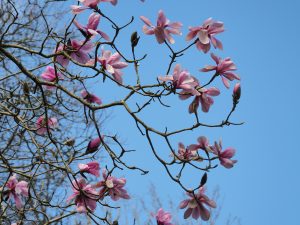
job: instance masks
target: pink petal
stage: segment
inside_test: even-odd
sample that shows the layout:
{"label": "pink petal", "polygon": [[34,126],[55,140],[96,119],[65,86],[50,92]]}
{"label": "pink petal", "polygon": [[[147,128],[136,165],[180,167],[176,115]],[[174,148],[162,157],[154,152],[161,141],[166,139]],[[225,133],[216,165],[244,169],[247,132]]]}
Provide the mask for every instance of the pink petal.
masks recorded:
{"label": "pink petal", "polygon": [[202,44],[199,40],[196,44],[196,46],[199,51],[204,51],[202,52],[207,53],[210,49],[210,44],[205,44],[207,45]]}
{"label": "pink petal", "polygon": [[192,210],[193,209],[189,208],[185,211],[184,215],[184,219],[188,219],[186,218],[190,217],[191,213],[192,215]]}
{"label": "pink petal", "polygon": [[117,69],[115,69],[113,74],[112,74],[114,78],[118,83],[122,84],[123,83],[122,74],[121,70]]}
{"label": "pink petal", "polygon": [[220,58],[215,55],[216,54],[211,53],[211,57],[215,62],[217,65],[219,64],[220,60]]}
{"label": "pink petal", "polygon": [[197,220],[200,216],[200,210],[199,212],[198,208],[194,208],[192,213],[192,217]]}
{"label": "pink petal", "polygon": [[208,65],[206,66],[199,71],[203,72],[207,72],[212,71],[217,69],[217,67],[216,66]]}
{"label": "pink petal", "polygon": [[154,30],[154,32],[157,42],[160,44],[164,43],[165,39],[165,36],[164,29],[160,27],[156,27]]}
{"label": "pink petal", "polygon": [[228,79],[232,81],[232,80],[237,79],[235,80],[240,80],[240,77],[234,73],[230,72],[224,72],[223,75]]}
{"label": "pink petal", "polygon": [[140,19],[147,25],[151,27],[152,25],[152,24],[149,19],[143,16],[140,16]]}
{"label": "pink petal", "polygon": [[126,67],[129,65],[125,62],[117,62],[111,65],[116,69],[121,69]]}
{"label": "pink petal", "polygon": [[87,27],[89,29],[96,30],[98,26],[100,19],[100,15],[95,13],[92,13],[89,17]]}
{"label": "pink petal", "polygon": [[233,148],[229,148],[225,150],[221,153],[221,156],[224,158],[232,158],[235,154],[236,150]]}
{"label": "pink petal", "polygon": [[233,167],[235,162],[238,162],[235,160],[233,160],[225,158],[220,158],[220,162],[222,166],[223,165],[225,168],[229,169]]}
{"label": "pink petal", "polygon": [[211,36],[211,41],[214,47],[219,49],[222,50],[223,50],[223,46],[221,42],[217,39],[215,37]]}
{"label": "pink petal", "polygon": [[164,77],[160,76],[159,75],[158,79],[165,82],[169,81],[173,81],[173,79],[174,81],[173,76],[168,75]]}
{"label": "pink petal", "polygon": [[110,41],[110,39],[108,35],[104,32],[100,30],[97,30],[97,34],[98,32],[106,41]]}
{"label": "pink petal", "polygon": [[208,221],[210,217],[210,213],[203,205],[199,205],[199,207],[198,207],[200,215],[202,220],[207,221]]}
{"label": "pink petal", "polygon": [[211,96],[218,96],[220,93],[219,89],[215,87],[212,87],[207,89],[206,94],[210,95]]}
{"label": "pink petal", "polygon": [[187,35],[186,37],[186,41],[189,41],[196,37],[196,36],[198,32],[199,31],[190,31]]}
{"label": "pink petal", "polygon": [[173,23],[169,23],[169,27],[170,27],[174,29],[179,29],[183,26],[181,22],[171,22]]}
{"label": "pink petal", "polygon": [[210,43],[210,39],[209,39],[207,30],[200,30],[198,33],[198,37],[201,43],[205,45]]}
{"label": "pink petal", "polygon": [[221,76],[223,84],[224,84],[226,88],[229,88],[230,86],[230,84],[228,80],[226,80],[228,79],[223,76]]}
{"label": "pink petal", "polygon": [[88,7],[73,5],[70,6],[73,14],[78,14],[82,12],[86,9],[88,9]]}
{"label": "pink petal", "polygon": [[155,33],[153,28],[149,29],[145,24],[143,27],[143,32],[148,35],[153,35]]}
{"label": "pink petal", "polygon": [[163,11],[161,9],[158,13],[157,26],[161,26],[162,27],[167,24],[167,20],[165,15]]}

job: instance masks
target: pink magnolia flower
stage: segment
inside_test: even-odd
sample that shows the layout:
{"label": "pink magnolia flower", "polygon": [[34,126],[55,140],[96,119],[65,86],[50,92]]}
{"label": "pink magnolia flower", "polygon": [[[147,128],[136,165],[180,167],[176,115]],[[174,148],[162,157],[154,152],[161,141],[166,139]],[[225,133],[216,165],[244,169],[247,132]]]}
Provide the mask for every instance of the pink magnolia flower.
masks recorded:
{"label": "pink magnolia flower", "polygon": [[152,35],[154,34],[158,43],[160,44],[167,40],[169,43],[174,44],[175,42],[171,34],[181,35],[182,34],[180,30],[181,26],[183,25],[179,22],[174,22],[172,23],[167,19],[162,10],[158,11],[157,26],[152,25],[152,24],[149,19],[143,16],[140,16],[140,18],[146,25],[143,26],[143,31],[145,34]]}
{"label": "pink magnolia flower", "polygon": [[167,75],[164,77],[158,77],[159,80],[164,81],[170,81],[172,82],[175,89],[184,89],[182,90],[187,91],[192,95],[199,95],[199,93],[195,88],[198,84],[198,83],[197,79],[190,75],[190,73],[186,70],[182,70],[180,64],[177,64],[174,69],[173,74],[174,75]]}
{"label": "pink magnolia flower", "polygon": [[95,95],[90,93],[85,90],[83,90],[81,91],[81,95],[87,102],[91,103],[95,103],[99,105],[103,104],[102,103],[101,99]]}
{"label": "pink magnolia flower", "polygon": [[[94,46],[92,42],[86,41],[79,41],[72,39],[74,40],[69,41],[67,46],[64,46],[60,45],[57,49],[56,53],[63,51],[64,51],[69,54],[71,58],[75,61],[79,63],[84,64],[88,62],[90,58],[88,54],[93,48]],[[69,63],[69,58],[68,58],[63,55],[60,55],[56,56],[56,61],[61,65],[64,67],[66,67]]]}
{"label": "pink magnolia flower", "polygon": [[186,40],[188,41],[196,37],[197,35],[198,40],[196,44],[197,49],[201,51],[205,53],[207,53],[210,49],[210,43],[212,43],[215,48],[223,49],[222,43],[217,39],[213,36],[224,31],[224,27],[223,23],[219,21],[215,21],[211,18],[208,18],[208,19],[204,21],[203,25],[195,27],[191,27],[189,28],[190,32],[187,35]]}
{"label": "pink magnolia flower", "polygon": [[[220,93],[219,89],[216,88],[216,87],[212,87],[207,89],[205,88],[201,88],[197,90],[199,94],[197,97],[196,95],[194,99],[192,102],[189,107],[189,113],[196,113],[200,103],[203,112],[208,112],[210,108],[210,107],[214,102],[213,98],[210,96],[218,96]],[[185,91],[182,91],[180,94],[180,99],[184,100],[192,96],[193,94],[190,93]]]}
{"label": "pink magnolia flower", "polygon": [[189,148],[190,147],[186,148],[183,143],[179,142],[181,143],[178,143],[178,152],[176,156],[179,159],[185,161],[193,160],[197,158],[197,153],[196,151]]}
{"label": "pink magnolia flower", "polygon": [[52,129],[56,128],[58,126],[58,122],[56,118],[54,117],[50,118],[49,117],[47,122],[44,116],[40,116],[37,120],[36,123],[37,133],[40,135],[44,135],[47,131],[47,125],[50,131],[50,129]]}
{"label": "pink magnolia flower", "polygon": [[100,15],[95,13],[93,13],[89,16],[88,23],[86,26],[83,26],[80,24],[75,20],[73,22],[74,24],[81,32],[87,39],[93,38],[95,35],[100,34],[104,39],[108,41],[110,40],[107,34],[100,30],[97,30],[97,28],[99,24],[100,19]]}
{"label": "pink magnolia flower", "polygon": [[[49,82],[55,82],[60,79],[61,80],[63,79],[63,75],[60,73],[59,72],[55,72],[55,69],[53,67],[49,66],[47,66],[45,71],[41,74],[42,79]],[[56,86],[52,86],[46,85],[47,89],[54,89],[55,87]]]}
{"label": "pink magnolia flower", "polygon": [[112,200],[116,201],[120,199],[121,198],[126,199],[130,199],[130,197],[124,187],[126,183],[126,179],[124,178],[117,178],[110,175],[108,177],[106,169],[105,171],[104,169],[102,174],[103,176],[103,181],[98,182],[96,185],[97,188],[100,188],[99,194],[101,199],[103,199],[106,193],[110,196]]}
{"label": "pink magnolia flower", "polygon": [[101,63],[101,64],[104,69],[105,70],[113,75],[114,79],[119,83],[122,84],[123,80],[122,77],[122,73],[121,69],[122,69],[128,66],[129,65],[125,62],[121,62],[121,55],[118,53],[117,52],[113,54],[108,50],[104,50],[103,48],[102,53],[102,57],[96,59]]}
{"label": "pink magnolia flower", "polygon": [[237,160],[233,160],[231,159],[235,154],[235,149],[233,148],[228,148],[223,151],[222,150],[222,142],[220,139],[219,143],[215,142],[214,146],[210,146],[211,150],[214,154],[218,156],[219,160],[221,165],[228,169],[233,167]]}
{"label": "pink magnolia flower", "polygon": [[75,199],[76,209],[77,207],[77,212],[82,213],[89,211],[89,210],[93,212],[96,208],[97,204],[98,193],[91,185],[86,183],[86,181],[82,178],[78,180],[73,180],[72,183],[73,194],[72,195],[68,197],[67,202],[69,202],[73,199]]}
{"label": "pink magnolia flower", "polygon": [[101,176],[100,175],[100,170],[99,172],[100,168],[99,163],[95,161],[91,161],[93,162],[90,162],[86,164],[78,164],[78,166],[80,170],[80,172],[83,172],[88,173],[94,175],[97,177]]}
{"label": "pink magnolia flower", "polygon": [[222,81],[226,88],[228,88],[230,87],[229,80],[231,81],[235,79],[238,80],[240,80],[239,76],[232,72],[230,72],[236,70],[236,67],[232,60],[228,57],[223,60],[212,53],[211,54],[212,59],[216,62],[217,65],[215,66],[208,65],[201,69],[202,72],[207,72],[215,70],[217,75],[220,75],[222,79]]}
{"label": "pink magnolia flower", "polygon": [[157,214],[155,216],[157,221],[157,225],[174,225],[171,223],[172,217],[172,216],[169,212],[165,212],[161,207],[157,212]]}
{"label": "pink magnolia flower", "polygon": [[[98,150],[99,147],[101,143],[101,139],[98,137],[93,139],[88,143],[88,145],[86,150],[86,154],[93,153]],[[104,137],[104,136],[101,137],[103,141]]]}
{"label": "pink magnolia flower", "polygon": [[78,14],[82,12],[87,9],[92,9],[96,10],[98,9],[97,5],[101,2],[109,2],[113,5],[116,5],[118,1],[119,0],[79,0],[83,5],[84,6],[72,5],[71,4],[72,13],[74,14]]}
{"label": "pink magnolia flower", "polygon": [[236,83],[233,90],[233,98],[237,101],[240,99],[241,95],[241,88],[240,83]]}
{"label": "pink magnolia flower", "polygon": [[22,206],[21,196],[22,197],[28,197],[28,183],[25,181],[18,181],[15,174],[9,178],[5,186],[6,186],[7,190],[5,193],[6,194],[7,194],[10,199],[14,199],[16,206],[19,210]]}
{"label": "pink magnolia flower", "polygon": [[206,149],[209,145],[209,142],[207,138],[203,136],[201,136],[197,139],[198,143],[199,144],[193,144],[188,147],[190,150],[194,151],[199,149],[206,150]]}
{"label": "pink magnolia flower", "polygon": [[212,200],[211,200],[205,195],[205,191],[204,187],[200,187],[198,192],[195,196],[191,193],[187,193],[187,194],[190,198],[185,200],[181,202],[179,207],[182,209],[187,207],[187,209],[184,214],[184,218],[186,219],[191,216],[195,219],[199,219],[197,218],[201,217],[201,219],[205,221],[209,220],[210,216],[210,211],[204,206],[206,205],[212,208],[216,208],[216,203]]}

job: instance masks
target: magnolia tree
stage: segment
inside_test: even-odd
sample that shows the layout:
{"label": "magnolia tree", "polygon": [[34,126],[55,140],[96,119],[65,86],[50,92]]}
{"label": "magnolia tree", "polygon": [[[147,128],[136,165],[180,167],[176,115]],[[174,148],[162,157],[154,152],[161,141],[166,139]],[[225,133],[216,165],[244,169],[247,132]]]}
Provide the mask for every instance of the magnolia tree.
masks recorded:
{"label": "magnolia tree", "polygon": [[[102,8],[105,4],[117,7],[117,0],[91,0],[67,1],[70,5],[66,13],[62,12],[59,23],[53,24],[55,14],[48,9],[60,1],[21,1],[5,0],[1,3],[0,57],[1,61],[0,108],[0,156],[1,224],[78,224],[78,213],[86,217],[84,224],[116,224],[121,223],[111,212],[118,209],[118,201],[122,199],[133,201],[126,185],[130,180],[130,171],[136,171],[146,176],[149,171],[127,160],[127,155],[133,155],[134,151],[126,147],[116,134],[115,130],[106,131],[110,127],[103,122],[105,118],[103,111],[122,107],[141,135],[149,143],[148,148],[165,170],[164,174],[181,188],[186,197],[178,201],[177,205],[182,209],[184,219],[191,217],[196,220],[208,221],[217,203],[204,192],[208,172],[220,165],[229,170],[237,162],[234,158],[235,148],[223,148],[221,141],[209,141],[208,137],[201,136],[192,143],[183,143],[179,135],[203,127],[219,127],[243,124],[231,122],[231,116],[239,101],[241,94],[240,82],[236,82],[232,90],[232,103],[229,107],[228,112],[220,123],[208,124],[200,120],[198,115],[209,112],[215,97],[221,94],[219,89],[212,84],[220,78],[226,88],[230,90],[230,82],[241,80],[235,72],[236,66],[230,58],[222,58],[211,52],[212,48],[223,50],[222,42],[215,37],[225,29],[222,22],[209,18],[200,25],[188,27],[189,32],[182,34],[182,22],[171,22],[162,10],[158,11],[157,21],[153,22],[147,18],[154,15],[140,16],[143,27],[134,27],[134,16],[123,24],[116,23],[109,13],[104,12]],[[193,114],[192,125],[173,130],[165,129],[161,130],[151,125],[143,116],[143,111],[154,110],[149,106],[156,104],[163,108],[172,107],[164,102],[171,96],[176,96],[176,102],[189,101],[188,109],[183,108],[179,120],[184,119],[187,114]],[[157,48],[167,48],[170,57],[165,70],[158,74],[151,74],[153,83],[144,83],[142,65],[147,62],[147,52],[141,56],[136,53],[138,49],[145,51],[138,43],[147,35],[153,35],[153,42],[157,42]],[[212,64],[197,69],[211,76],[208,82],[202,82],[179,63],[183,55],[194,47],[198,54],[210,55]],[[116,95],[117,100],[106,102],[106,96],[98,96],[94,83],[99,81],[106,86],[116,87],[122,90],[123,96]],[[171,210],[167,208],[159,208],[152,215],[153,224],[164,225],[178,224],[178,221],[172,220]],[[188,168],[202,173],[195,187],[190,187],[183,181],[184,173]],[[174,38],[177,34],[185,37],[186,47],[177,49]],[[142,30],[142,32],[133,32],[130,38],[122,36],[122,30]],[[159,147],[154,136],[160,137],[166,144],[166,150]],[[118,170],[128,171],[126,178],[115,175]],[[130,51],[125,53],[119,44],[120,39],[123,45],[129,45]],[[131,104],[132,99],[138,99],[139,104]],[[130,75],[126,72],[128,68],[132,68]],[[114,96],[114,91],[106,94]],[[111,30],[102,29],[104,25]],[[106,154],[105,159],[99,154]]]}

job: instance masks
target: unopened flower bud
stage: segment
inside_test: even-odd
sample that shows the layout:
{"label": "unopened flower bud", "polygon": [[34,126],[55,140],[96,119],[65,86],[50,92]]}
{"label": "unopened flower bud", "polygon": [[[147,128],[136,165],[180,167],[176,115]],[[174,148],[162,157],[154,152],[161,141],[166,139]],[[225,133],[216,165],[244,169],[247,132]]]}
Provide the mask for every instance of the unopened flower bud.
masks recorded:
{"label": "unopened flower bud", "polygon": [[23,85],[23,90],[25,95],[28,95],[30,91],[29,87],[27,82],[26,81]]}
{"label": "unopened flower bud", "polygon": [[71,147],[72,146],[75,144],[75,139],[68,139],[63,143],[66,145]]}
{"label": "unopened flower bud", "polygon": [[241,90],[240,83],[236,83],[233,90],[233,96],[234,100],[239,100],[241,96]]}
{"label": "unopened flower bud", "polygon": [[140,38],[137,33],[136,31],[132,33],[131,37],[130,41],[131,39],[131,45],[132,47],[136,47],[139,41],[139,37]]}

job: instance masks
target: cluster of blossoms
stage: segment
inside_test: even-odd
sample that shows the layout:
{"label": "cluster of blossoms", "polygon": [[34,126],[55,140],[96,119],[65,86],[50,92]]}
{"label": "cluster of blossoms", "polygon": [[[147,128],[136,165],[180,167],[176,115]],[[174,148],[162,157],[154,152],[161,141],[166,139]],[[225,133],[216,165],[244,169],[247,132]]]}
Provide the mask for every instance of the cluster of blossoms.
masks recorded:
{"label": "cluster of blossoms", "polygon": [[[126,184],[126,178],[117,178],[111,175],[107,175],[107,171],[104,169],[102,173],[102,180],[94,184],[88,184],[85,179],[81,178],[72,181],[73,194],[67,198],[67,203],[74,199],[77,211],[81,213],[83,212],[85,213],[89,211],[94,212],[97,205],[97,201],[103,200],[105,196],[110,196],[112,200],[116,201],[120,199],[129,199],[130,197],[124,187]],[[78,164],[79,172],[85,177],[84,173],[91,174],[97,177],[101,176],[100,175],[100,166],[98,162],[94,161],[86,164]]]}
{"label": "cluster of blossoms", "polygon": [[[196,113],[200,104],[203,112],[208,112],[212,104],[214,103],[213,96],[218,96],[220,93],[219,89],[215,87],[205,88],[201,86],[199,81],[186,70],[181,70],[179,63],[174,67],[173,75],[167,75],[164,77],[160,76],[159,79],[164,82],[171,81],[174,89],[179,89],[183,90],[179,93],[180,99],[185,100],[192,96],[195,96],[189,107],[189,113]],[[195,42],[194,42],[198,50],[206,53],[210,50],[211,44],[216,48],[223,49],[222,43],[214,36],[224,31],[224,24],[219,21],[215,21],[211,18],[208,18],[202,25],[195,27],[189,27],[189,32],[186,37],[186,40],[189,41],[196,38]],[[155,35],[156,39],[159,44],[163,43],[167,41],[172,44],[176,43],[170,34],[182,35],[180,29],[183,25],[179,22],[171,23],[166,17],[162,10],[158,12],[157,26],[154,26],[149,19],[143,16],[140,17],[145,24],[143,27],[143,33],[150,35]],[[211,56],[217,65],[215,66],[207,66],[200,70],[203,72],[215,71],[214,77],[221,76],[223,82],[226,87],[229,88],[229,81],[235,80],[240,80],[239,76],[232,72],[237,69],[230,57],[223,60],[212,53]]]}
{"label": "cluster of blossoms", "polygon": [[[172,75],[160,76],[157,78],[161,81],[171,83],[171,88],[167,87],[175,93],[179,88],[179,97],[183,100],[194,97],[193,101],[189,106],[189,113],[196,113],[200,104],[203,112],[208,112],[214,101],[212,97],[220,95],[220,90],[215,87],[204,88],[206,85],[201,86],[199,81],[186,70],[182,70],[178,63],[175,67]],[[198,150],[203,150],[207,153],[213,153],[219,160],[221,165],[227,168],[232,168],[237,161],[232,159],[235,153],[235,149],[229,147],[223,151],[221,141],[213,143],[215,145],[209,145],[208,139],[202,136],[198,138],[198,143],[185,147],[183,143],[178,143],[178,153],[173,156],[181,161],[201,160]],[[215,21],[209,17],[201,26],[195,27],[190,27],[185,40],[189,41],[196,38],[195,43],[198,50],[206,53],[211,49],[211,44],[216,48],[223,49],[223,44],[214,36],[224,31],[224,27],[223,23],[219,21]],[[182,25],[180,22],[172,23],[167,19],[162,11],[160,10],[157,21],[157,26],[152,25],[149,19],[143,16],[141,18],[144,23],[143,32],[149,35],[155,35],[156,39],[159,44],[163,43],[167,41],[172,44],[175,42],[170,34],[177,34],[181,35],[180,29]],[[208,198],[204,193],[205,189],[202,185],[197,194],[191,193],[187,193],[190,198],[180,203],[180,209],[187,208],[184,214],[185,219],[191,216],[196,220],[200,217],[204,220],[209,220],[210,216],[210,211],[204,205],[212,208],[216,208],[216,203]],[[216,64],[215,66],[206,66],[199,71],[203,72],[216,71],[209,85],[215,77],[220,76],[226,88],[230,87],[229,81],[240,80],[239,76],[231,71],[236,70],[236,66],[230,58],[223,59],[211,53],[212,58]],[[157,224],[171,224],[171,215],[160,209],[156,216]],[[239,99],[241,91],[240,85],[238,82],[233,89],[233,98],[235,105]]]}
{"label": "cluster of blossoms", "polygon": [[14,199],[15,204],[17,208],[17,209],[21,209],[23,204],[22,201],[22,197],[28,197],[29,193],[28,186],[28,182],[24,181],[18,181],[17,176],[15,173],[14,175],[9,178],[4,187],[1,188],[1,191],[3,195],[4,199]]}
{"label": "cluster of blossoms", "polygon": [[[102,49],[101,55],[91,58],[91,53],[95,46],[92,41],[95,36],[99,35],[109,44],[110,36],[98,28],[102,16],[97,5],[102,2],[109,2],[113,5],[117,5],[117,0],[79,0],[83,5],[71,5],[73,14],[78,14],[88,9],[93,10],[86,25],[82,25],[75,19],[73,23],[83,36],[84,40],[69,39],[66,43],[60,43],[55,51],[54,61],[64,68],[60,70],[49,65],[40,77],[45,81],[53,83],[53,85],[44,85],[49,90],[55,89],[59,81],[64,79],[62,72],[71,62],[93,68],[100,64],[101,73],[109,73],[117,84],[123,85],[123,74],[122,70],[128,66],[127,62],[122,61],[122,57],[118,51],[114,53],[108,50]],[[199,71],[204,72],[215,71],[212,80],[208,83],[203,85],[196,77],[190,74],[188,70],[182,69],[180,64],[176,64],[172,74],[158,77],[165,88],[179,95],[180,100],[185,100],[194,97],[188,109],[189,113],[197,113],[200,105],[203,112],[208,112],[214,101],[213,97],[220,95],[220,90],[216,87],[207,87],[216,77],[220,76],[226,88],[230,87],[230,81],[241,80],[239,76],[233,72],[237,69],[234,63],[229,57],[223,59],[211,53],[212,58],[217,65],[207,65]],[[97,202],[108,196],[114,201],[121,199],[129,199],[130,197],[125,189],[126,178],[116,178],[105,170],[102,171],[102,179],[94,184],[88,184],[86,174],[90,174],[100,178],[100,166],[98,162],[94,161],[86,164],[78,164],[79,172],[83,177],[72,181],[73,194],[66,201],[74,201],[78,212],[94,212],[97,206]],[[187,146],[180,142],[178,146],[178,152],[172,155],[178,160],[184,162],[203,160],[200,150],[213,154],[225,168],[232,168],[237,161],[232,159],[235,154],[235,149],[229,148],[223,150],[221,141],[210,145],[208,139],[202,136],[197,139],[198,143]],[[215,36],[224,31],[224,23],[208,18],[201,26],[189,27],[189,32],[186,36],[186,41],[194,40],[195,48],[204,53],[208,53],[212,45],[217,49],[223,49],[223,45]],[[150,20],[144,16],[139,17],[144,23],[143,32],[148,35],[154,35],[159,44],[174,44],[175,40],[172,35],[182,35],[181,29],[183,25],[179,22],[171,22],[161,9],[158,13],[156,26],[152,24]],[[205,195],[205,189],[202,185],[196,194],[192,192],[187,192],[188,198],[180,203],[180,209],[187,208],[184,214],[185,219],[191,216],[195,219],[201,218],[206,221],[210,219],[210,211],[206,207],[215,208],[217,204]],[[20,196],[28,196],[28,187],[25,181],[17,182],[16,178],[10,178],[7,186],[9,198],[15,198],[16,206],[20,207]],[[41,116],[36,120],[36,131],[39,135],[43,135],[58,127],[58,118]],[[160,208],[155,216],[158,225],[172,225],[172,215]],[[82,99],[88,103],[101,105],[102,101],[99,97],[83,88],[80,93]],[[103,142],[104,136],[99,136],[88,143],[85,154],[95,153]],[[234,103],[237,104],[241,94],[240,84],[234,85],[233,94]]]}
{"label": "cluster of blossoms", "polygon": [[[196,37],[195,43],[198,50],[206,53],[210,50],[211,44],[216,48],[223,49],[222,43],[217,39],[216,40],[215,35],[224,32],[224,27],[223,23],[219,21],[215,21],[211,18],[207,18],[202,25],[195,27],[189,27],[189,32],[186,37],[186,41],[190,41]],[[176,43],[170,34],[181,35],[183,34],[180,30],[182,26],[182,22],[175,22],[171,23],[169,19],[167,19],[163,11],[161,9],[158,14],[157,25],[155,26],[151,23],[149,19],[144,16],[139,17],[145,24],[143,27],[143,32],[148,35],[152,35],[154,34],[158,43],[161,44],[167,41],[172,44]]]}
{"label": "cluster of blossoms", "polygon": [[205,136],[200,136],[197,140],[198,144],[192,144],[186,147],[185,147],[183,143],[180,142],[178,145],[178,152],[174,157],[181,161],[189,161],[202,159],[203,158],[198,155],[200,155],[199,150],[203,150],[207,153],[211,153],[215,155],[219,160],[221,165],[225,167],[226,168],[232,168],[237,161],[237,160],[230,159],[235,155],[235,149],[231,147],[228,148],[224,150],[222,150],[222,144],[221,139],[219,142],[215,142],[214,145],[210,145],[208,140]]}
{"label": "cluster of blossoms", "polygon": [[[220,95],[220,90],[215,87],[207,87],[217,76],[221,77],[223,83],[226,88],[230,87],[229,81],[240,80],[239,76],[233,72],[237,69],[234,63],[229,57],[222,59],[211,52],[211,56],[217,65],[209,65],[199,70],[202,72],[207,72],[214,71],[215,73],[209,83],[202,86],[196,77],[190,74],[187,70],[183,70],[179,64],[175,65],[173,75],[159,76],[158,79],[163,82],[169,82],[172,86],[164,86],[175,93],[179,90],[178,94],[180,99],[183,100],[193,97],[195,97],[189,106],[189,113],[196,113],[200,105],[203,112],[208,112],[214,101],[212,97]],[[222,145],[221,141],[215,143],[210,145],[207,138],[202,136],[198,138],[198,143],[187,146],[180,142],[178,145],[178,153],[171,154],[177,159],[183,162],[200,160],[204,159],[200,156],[199,149],[204,150],[206,154],[213,153],[215,159],[219,159],[221,165],[227,168],[232,168],[237,161],[232,159],[235,153],[235,149],[229,148],[222,150]],[[189,27],[189,32],[186,37],[186,42],[194,39],[194,43],[199,51],[206,53],[211,49],[211,43],[217,49],[223,49],[223,45],[215,36],[224,31],[224,25],[222,22],[213,20],[212,18],[208,18],[202,25],[195,27]],[[180,35],[182,34],[180,30],[183,25],[179,22],[171,23],[166,17],[162,11],[159,11],[156,27],[150,21],[150,20],[143,16],[140,17],[145,24],[143,27],[143,32],[148,35],[155,35],[156,39],[159,44],[167,42],[174,45],[175,42],[171,34]],[[190,198],[180,203],[180,208],[187,208],[184,214],[184,218],[191,216],[196,220],[200,217],[204,220],[208,220],[210,216],[210,211],[203,206],[206,205],[212,208],[216,207],[215,202],[209,199],[204,193],[204,187],[202,186],[197,194],[191,193],[187,193]],[[158,224],[170,224],[171,215],[160,209],[156,216]],[[237,104],[241,94],[240,82],[234,86],[233,93],[233,103]]]}
{"label": "cluster of blossoms", "polygon": [[[98,34],[107,41],[111,41],[110,40],[109,36],[104,32],[98,29],[99,24],[101,16],[100,14],[94,12],[89,16],[88,20],[87,25],[82,25],[76,20],[73,21],[73,23],[78,29],[85,38],[86,40],[80,41],[73,39],[69,39],[66,44],[60,44],[54,52],[58,54],[55,57],[55,61],[64,67],[67,67],[71,59],[76,63],[83,64],[88,66],[92,66],[96,65],[96,62],[99,62],[102,68],[103,72],[107,72],[111,74],[117,83],[122,84],[123,82],[121,70],[129,65],[125,62],[121,62],[121,56],[118,52],[114,53],[108,50],[102,50],[102,55],[98,56],[94,59],[90,57],[89,53],[94,49],[95,45],[90,41]],[[98,8],[97,5],[101,2],[109,2],[114,5],[117,5],[117,0],[83,0],[79,1],[84,5],[82,6],[73,5],[71,6],[73,14],[77,14],[87,9],[91,9],[97,12]],[[55,81],[59,75],[56,72],[53,76],[53,70],[51,73],[50,79],[41,78],[51,82]]]}
{"label": "cluster of blossoms", "polygon": [[158,79],[165,82],[167,81],[171,81],[172,83],[173,89],[182,89],[179,93],[179,95],[180,99],[184,100],[190,98],[188,97],[194,96],[194,101],[190,104],[189,108],[189,112],[194,114],[197,110],[200,102],[202,107],[202,111],[204,112],[208,112],[210,107],[214,102],[213,98],[210,96],[218,96],[220,93],[219,89],[215,87],[207,88],[201,88],[199,81],[186,70],[182,70],[180,65],[178,64],[174,67],[173,75],[167,75],[164,77],[159,77]]}

